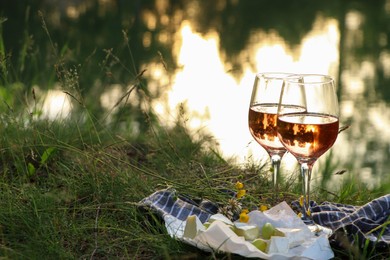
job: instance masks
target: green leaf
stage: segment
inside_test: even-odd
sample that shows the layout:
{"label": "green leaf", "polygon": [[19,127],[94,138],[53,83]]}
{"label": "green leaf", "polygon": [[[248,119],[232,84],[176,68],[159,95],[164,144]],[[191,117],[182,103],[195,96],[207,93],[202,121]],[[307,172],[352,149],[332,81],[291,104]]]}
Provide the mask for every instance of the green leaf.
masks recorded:
{"label": "green leaf", "polygon": [[40,164],[42,165],[46,163],[55,150],[55,148],[54,147],[50,147],[46,149],[42,155],[41,158]]}
{"label": "green leaf", "polygon": [[35,166],[31,163],[28,163],[27,167],[28,165],[28,173],[30,177],[34,175],[36,171],[36,170]]}

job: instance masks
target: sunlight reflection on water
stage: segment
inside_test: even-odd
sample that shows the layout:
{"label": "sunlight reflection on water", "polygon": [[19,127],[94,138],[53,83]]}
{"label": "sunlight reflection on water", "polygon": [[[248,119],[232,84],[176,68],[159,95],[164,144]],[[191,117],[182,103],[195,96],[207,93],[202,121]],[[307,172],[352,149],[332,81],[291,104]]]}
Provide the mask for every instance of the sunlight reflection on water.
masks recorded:
{"label": "sunlight reflection on water", "polygon": [[[262,71],[280,71],[333,74],[338,65],[338,44],[337,23],[333,20],[326,21],[321,20],[314,26],[315,32],[310,33],[303,41],[301,49],[297,51],[300,55],[297,59],[293,59],[293,54],[286,53],[286,48],[280,38],[274,35],[270,37],[262,32],[254,33],[253,39],[257,39],[256,44],[251,45],[249,49],[249,55],[253,60],[256,66],[256,71],[252,70],[248,62],[243,61],[244,72],[241,78],[237,80],[227,72],[218,50],[218,38],[212,34],[203,37],[193,31],[189,24],[184,24],[181,29],[182,45],[178,54],[178,61],[182,68],[175,76],[167,98],[170,111],[175,111],[178,105],[183,103],[189,108],[189,125],[194,129],[205,128],[215,135],[225,156],[229,157],[233,156],[237,157],[238,161],[242,162],[253,154],[260,158],[259,154],[264,154],[263,150],[254,142],[248,130],[247,121],[248,106],[255,73]],[[323,51],[318,53],[318,47]],[[159,115],[165,117],[164,113]]]}
{"label": "sunlight reflection on water", "polygon": [[[219,51],[219,36],[215,33],[201,35],[196,33],[189,22],[183,22],[176,36],[174,49],[180,69],[171,77],[167,76],[162,67],[155,64],[145,64],[150,70],[150,79],[148,87],[153,92],[163,88],[160,99],[152,101],[155,111],[166,125],[172,125],[178,116],[179,106],[184,105],[188,113],[187,125],[196,133],[200,129],[213,134],[220,145],[220,150],[227,159],[234,157],[239,164],[249,160],[257,161],[267,159],[268,155],[253,139],[249,132],[247,118],[249,101],[255,74],[264,71],[329,74],[335,78],[337,83],[339,72],[339,46],[340,38],[337,21],[318,16],[312,30],[302,40],[302,44],[294,49],[290,49],[280,36],[274,32],[254,31],[240,61],[243,69],[242,75],[238,78],[229,73]],[[342,88],[342,96],[340,101],[341,125],[352,117],[358,126],[352,127],[349,134],[341,134],[336,142],[332,151],[339,162],[346,165],[353,156],[354,167],[360,169],[365,178],[371,179],[371,169],[362,166],[362,158],[367,157],[367,142],[375,140],[376,133],[382,132],[384,138],[390,139],[390,132],[383,133],[381,129],[390,127],[389,106],[382,102],[368,108],[363,114],[359,114],[362,104],[369,106],[363,94],[368,91],[365,82],[375,77],[375,71],[371,62],[363,62],[341,72],[342,82],[345,82]],[[43,108],[44,117],[50,118],[67,115],[71,108],[68,100],[55,91],[49,92]],[[102,106],[107,108],[124,93],[120,87],[113,85],[101,97]],[[357,14],[349,14],[347,21],[352,30],[358,30],[360,21]],[[296,167],[296,160],[288,153],[281,162],[288,168]],[[387,158],[378,153],[369,155],[375,160],[383,163]],[[382,64],[390,64],[390,55],[382,54]],[[326,156],[322,156],[315,167],[319,167]],[[347,39],[345,43],[353,45],[353,41]],[[368,131],[359,125],[367,125]],[[364,138],[365,132],[371,133]],[[371,122],[364,122],[368,117]]]}
{"label": "sunlight reflection on water", "polygon": [[44,99],[42,106],[42,117],[50,120],[54,120],[68,117],[71,112],[72,108],[72,105],[70,99],[69,101],[69,96],[62,91],[57,89],[51,89],[53,90],[48,90],[48,91],[45,96]]}
{"label": "sunlight reflection on water", "polygon": [[[248,48],[249,61],[242,60],[244,74],[237,80],[227,72],[218,50],[218,39],[213,33],[203,37],[193,31],[189,24],[184,24],[181,29],[181,47],[177,56],[182,68],[175,76],[169,94],[165,97],[168,104],[168,114],[160,113],[161,118],[166,118],[172,116],[172,111],[177,111],[177,106],[184,103],[189,111],[189,126],[195,130],[200,128],[209,130],[218,140],[221,150],[226,157],[235,157],[240,164],[249,159],[256,161],[267,159],[269,155],[251,138],[247,125],[248,104],[255,73],[262,71],[286,71],[300,73],[317,73],[328,74],[337,79],[339,64],[339,36],[337,20],[331,19],[324,19],[319,17],[310,33],[304,38],[299,49],[291,51],[277,35],[267,34],[260,31],[253,34],[252,44]],[[343,118],[343,114],[354,116],[359,110],[357,101],[361,99],[366,86],[361,83],[362,77],[371,77],[368,63],[361,63],[360,72],[346,70],[342,74],[346,83],[343,90],[347,94],[340,100],[341,120],[342,126],[349,117]],[[371,169],[362,166],[362,160],[357,159],[366,156],[367,143],[359,138],[359,143],[350,145],[351,139],[342,133],[336,142],[332,151],[338,163],[347,164],[353,155],[355,166],[370,183],[375,184],[374,180],[371,176]],[[384,119],[383,107],[380,111],[372,105],[369,118],[390,127],[389,120]],[[296,160],[288,153],[283,160],[284,165],[290,169],[296,165]],[[324,155],[314,167],[319,167],[326,157]],[[377,156],[377,160],[386,160],[383,156]],[[255,64],[255,70],[252,69],[251,62]],[[373,122],[373,125],[381,125]]]}

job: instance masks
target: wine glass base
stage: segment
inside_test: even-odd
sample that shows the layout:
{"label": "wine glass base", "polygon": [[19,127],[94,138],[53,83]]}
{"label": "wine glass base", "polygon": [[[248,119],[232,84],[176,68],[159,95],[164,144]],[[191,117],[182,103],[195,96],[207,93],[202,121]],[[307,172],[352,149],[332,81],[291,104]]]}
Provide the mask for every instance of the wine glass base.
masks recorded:
{"label": "wine glass base", "polygon": [[313,234],[317,235],[315,236],[325,235],[328,237],[330,237],[332,235],[333,231],[329,228],[325,227],[315,223],[312,219],[306,216],[307,217],[302,217],[301,220],[306,224]]}
{"label": "wine glass base", "polygon": [[309,224],[307,225],[311,232],[317,236],[326,235],[328,237],[330,237],[332,235],[333,231],[329,228],[316,224],[313,221],[312,224]]}

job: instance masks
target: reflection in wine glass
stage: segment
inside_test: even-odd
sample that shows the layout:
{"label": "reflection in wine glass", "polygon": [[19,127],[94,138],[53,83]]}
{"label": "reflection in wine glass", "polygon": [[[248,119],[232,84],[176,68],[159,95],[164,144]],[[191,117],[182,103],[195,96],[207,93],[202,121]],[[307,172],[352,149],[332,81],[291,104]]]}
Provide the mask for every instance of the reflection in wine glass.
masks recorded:
{"label": "reflection in wine glass", "polygon": [[280,167],[281,158],[282,158],[286,151],[285,147],[281,144],[277,135],[277,110],[284,77],[292,74],[284,73],[276,73],[270,72],[268,73],[260,73],[256,75],[252,91],[250,102],[248,120],[250,133],[256,141],[258,143],[266,150],[270,157],[272,163],[273,171],[272,181],[274,186],[274,195],[276,198],[278,191],[278,178]]}
{"label": "reflection in wine glass", "polygon": [[338,103],[334,85],[334,81],[330,76],[324,75],[300,74],[302,75],[292,75],[285,78],[278,107],[277,126],[278,137],[284,146],[297,160],[301,167],[303,200],[303,220],[310,223],[310,183],[312,168],[317,159],[330,149],[338,137],[339,121]]}

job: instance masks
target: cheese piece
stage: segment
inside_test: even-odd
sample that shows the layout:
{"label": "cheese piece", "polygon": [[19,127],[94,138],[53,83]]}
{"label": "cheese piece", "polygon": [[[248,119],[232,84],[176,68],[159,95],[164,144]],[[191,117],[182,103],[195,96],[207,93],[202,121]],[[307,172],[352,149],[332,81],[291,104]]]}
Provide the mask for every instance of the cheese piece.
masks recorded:
{"label": "cheese piece", "polygon": [[269,254],[276,253],[280,253],[284,254],[288,253],[289,249],[289,242],[288,238],[284,237],[276,236],[272,236],[270,239],[270,240],[267,247],[267,253]]}
{"label": "cheese piece", "polygon": [[211,215],[208,221],[209,222],[211,223],[217,220],[221,221],[226,224],[229,225],[233,226],[234,225],[233,222],[224,215],[219,213],[213,215]]}
{"label": "cheese piece", "polygon": [[303,229],[295,228],[276,228],[275,231],[274,235],[276,236],[280,236],[288,238],[289,244],[289,248],[292,248],[300,245],[304,242],[306,237],[305,232]]}
{"label": "cheese piece", "polygon": [[183,236],[189,238],[193,239],[199,232],[207,230],[196,215],[192,215],[187,217],[186,223]]}
{"label": "cheese piece", "polygon": [[238,236],[242,236],[247,240],[254,240],[259,237],[260,233],[260,229],[255,225],[249,225],[245,223],[239,222],[235,222],[234,225],[234,231]]}

